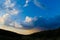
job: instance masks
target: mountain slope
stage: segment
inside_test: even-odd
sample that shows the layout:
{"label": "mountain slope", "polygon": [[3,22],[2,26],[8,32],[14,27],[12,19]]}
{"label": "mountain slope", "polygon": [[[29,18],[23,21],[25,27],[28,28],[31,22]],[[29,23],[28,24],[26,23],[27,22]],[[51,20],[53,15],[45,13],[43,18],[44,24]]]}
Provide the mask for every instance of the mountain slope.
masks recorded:
{"label": "mountain slope", "polygon": [[[9,37],[10,38],[14,40],[60,40],[60,28],[55,30],[48,30],[48,31],[37,32],[38,32],[30,35],[20,35],[20,34],[17,34],[13,32],[5,31],[5,30],[0,30],[0,35],[3,35],[5,38],[7,37],[7,38]],[[0,39],[1,39],[1,36]],[[5,36],[7,36],[5,37]]]}

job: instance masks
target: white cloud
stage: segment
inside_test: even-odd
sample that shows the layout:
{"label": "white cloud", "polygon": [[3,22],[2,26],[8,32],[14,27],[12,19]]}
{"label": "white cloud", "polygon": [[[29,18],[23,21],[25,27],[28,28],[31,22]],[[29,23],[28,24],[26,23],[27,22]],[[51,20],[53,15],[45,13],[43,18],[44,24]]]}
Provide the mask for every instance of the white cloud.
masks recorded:
{"label": "white cloud", "polygon": [[11,8],[14,7],[15,4],[13,2],[10,6]]}
{"label": "white cloud", "polygon": [[34,4],[39,7],[42,8],[46,8],[43,6],[42,5],[38,0],[34,0]]}
{"label": "white cloud", "polygon": [[11,0],[6,0],[4,4],[5,4],[6,7],[9,7],[11,3]]}
{"label": "white cloud", "polygon": [[17,28],[22,28],[24,27],[20,24],[14,21],[15,22],[10,23],[9,25],[14,27]]}
{"label": "white cloud", "polygon": [[31,18],[27,16],[26,15],[25,21],[23,21],[28,23],[32,21],[32,18]]}
{"label": "white cloud", "polygon": [[[6,13],[0,17],[0,24],[4,24],[6,20],[8,20],[7,22],[9,23],[8,21],[10,21],[11,20],[12,21],[12,19],[10,19],[10,17],[11,15],[16,15],[19,12],[16,10],[11,11],[9,15],[9,12]],[[12,14],[10,15],[10,14]]]}
{"label": "white cloud", "polygon": [[27,7],[29,2],[30,2],[30,0],[26,0],[24,7]]}
{"label": "white cloud", "polygon": [[15,23],[15,19],[13,22],[11,18],[10,20],[10,15],[8,14],[6,14],[1,17],[0,18],[0,24],[3,24],[11,26],[17,28],[22,28],[24,27],[20,24],[16,22]]}
{"label": "white cloud", "polygon": [[25,4],[24,7],[27,7],[28,5],[29,4]]}
{"label": "white cloud", "polygon": [[9,15],[10,14],[6,14],[1,17],[4,18],[4,19],[8,17]]}
{"label": "white cloud", "polygon": [[11,0],[6,0],[4,4],[5,4],[6,7],[12,7],[10,8],[14,7],[15,3],[11,3]]}
{"label": "white cloud", "polygon": [[[11,3],[11,0],[6,0],[4,4],[5,5],[5,9],[7,13],[13,15],[17,15],[19,11],[18,10],[14,8],[15,4],[16,3]],[[11,9],[11,10],[10,11],[10,9]]]}
{"label": "white cloud", "polygon": [[4,19],[0,17],[0,24],[4,24]]}
{"label": "white cloud", "polygon": [[[7,0],[4,2],[4,7],[5,9],[1,9],[4,10],[3,12],[1,11],[1,15],[4,12],[4,14],[2,16],[0,16],[0,24],[7,24],[7,25],[11,25],[16,27],[20,27],[21,29],[22,25],[18,24],[17,22],[13,22],[13,20],[10,18],[11,17],[11,15],[17,15],[18,13],[21,13],[23,11],[17,10],[16,8],[13,7],[15,6],[15,3],[11,3],[11,0]],[[11,8],[9,9],[9,8]],[[11,10],[10,10],[11,9]],[[4,11],[5,11],[5,12]],[[14,21],[15,21],[15,20]]]}
{"label": "white cloud", "polygon": [[24,27],[16,22],[15,23],[15,27],[17,28],[21,28]]}
{"label": "white cloud", "polygon": [[[0,29],[7,30],[7,31],[15,32],[15,33],[22,34],[22,35],[30,35],[34,33],[42,31],[41,29],[40,30],[36,28],[33,29],[27,30],[26,29],[17,29],[9,26],[9,27],[5,25],[2,25],[2,27],[0,27]],[[1,26],[1,25],[0,25]]]}
{"label": "white cloud", "polygon": [[5,20],[9,17],[9,14],[6,14],[0,17],[0,24],[4,24]]}
{"label": "white cloud", "polygon": [[10,11],[10,14],[12,15],[16,15],[20,12],[18,10],[14,9]]}

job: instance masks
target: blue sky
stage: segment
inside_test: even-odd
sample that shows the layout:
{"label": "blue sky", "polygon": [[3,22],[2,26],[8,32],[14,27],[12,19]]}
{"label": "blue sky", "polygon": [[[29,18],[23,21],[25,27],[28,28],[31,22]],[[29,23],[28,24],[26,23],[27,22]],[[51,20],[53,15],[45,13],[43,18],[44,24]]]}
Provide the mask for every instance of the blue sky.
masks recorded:
{"label": "blue sky", "polygon": [[[60,15],[60,0],[1,0],[0,3],[1,6],[0,6],[0,12],[2,13],[0,14],[0,19],[1,19],[0,23],[6,24],[5,25],[15,26],[15,23],[16,23],[16,25],[18,25],[17,27],[19,26],[20,27],[20,26],[23,26],[23,28],[27,28],[27,29],[34,28],[34,27],[38,27],[43,29],[55,29],[58,28],[60,26],[60,22],[55,22],[58,21],[60,19],[60,16],[59,15]],[[59,19],[58,16],[59,16]],[[53,26],[52,23],[53,23]],[[58,20],[57,19],[58,18]],[[54,24],[54,23],[56,23]],[[57,24],[55,25],[55,24]],[[35,25],[37,25],[35,26]],[[57,18],[56,17],[57,17]],[[52,20],[51,20],[52,19]],[[2,20],[3,20],[3,21]],[[7,21],[8,20],[8,21]],[[19,25],[18,24],[19,24]],[[57,25],[57,26],[56,26]],[[51,26],[51,27],[50,27]]]}
{"label": "blue sky", "polygon": [[[59,12],[60,8],[60,7],[59,3],[60,5],[59,0],[55,1],[57,0],[38,0],[38,2],[42,4],[40,5],[45,8],[38,7],[35,3],[34,5],[34,1],[31,1],[29,2],[27,7],[21,7],[22,11],[23,9],[23,13],[19,15],[25,16],[23,18],[26,16],[34,17],[35,16],[39,16],[48,17],[52,17],[58,15],[60,15],[60,10]],[[24,2],[21,2],[22,5],[23,3],[24,5]],[[21,3],[20,2],[18,3],[17,4]],[[32,15],[31,16],[31,14],[32,14]],[[19,9],[20,9],[20,8],[19,8]]]}

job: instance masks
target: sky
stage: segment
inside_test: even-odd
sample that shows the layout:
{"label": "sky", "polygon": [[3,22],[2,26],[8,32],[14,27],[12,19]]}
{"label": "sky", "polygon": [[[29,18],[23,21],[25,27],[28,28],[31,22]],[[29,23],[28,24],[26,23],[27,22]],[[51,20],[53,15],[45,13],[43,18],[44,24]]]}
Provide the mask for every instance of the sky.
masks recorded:
{"label": "sky", "polygon": [[12,27],[20,29],[30,29],[37,28],[43,30],[49,30],[56,29],[60,27],[60,0],[0,0],[0,25],[12,26]]}

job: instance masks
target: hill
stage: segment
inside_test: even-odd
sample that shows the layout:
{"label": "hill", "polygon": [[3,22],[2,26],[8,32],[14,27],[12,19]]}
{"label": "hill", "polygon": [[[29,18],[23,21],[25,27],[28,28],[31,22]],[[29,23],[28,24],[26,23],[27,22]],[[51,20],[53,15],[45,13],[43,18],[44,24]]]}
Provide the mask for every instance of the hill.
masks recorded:
{"label": "hill", "polygon": [[[30,35],[20,35],[20,34],[16,34],[17,33],[9,32],[9,31],[2,30],[0,29],[0,39],[4,39],[4,40],[6,39],[6,40],[9,40],[10,39],[10,40],[60,40],[60,28],[55,30],[48,30],[48,31],[37,32],[38,32]],[[4,39],[4,38],[6,38]]]}

